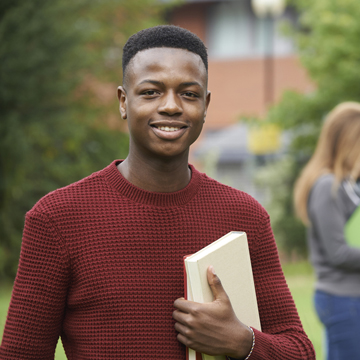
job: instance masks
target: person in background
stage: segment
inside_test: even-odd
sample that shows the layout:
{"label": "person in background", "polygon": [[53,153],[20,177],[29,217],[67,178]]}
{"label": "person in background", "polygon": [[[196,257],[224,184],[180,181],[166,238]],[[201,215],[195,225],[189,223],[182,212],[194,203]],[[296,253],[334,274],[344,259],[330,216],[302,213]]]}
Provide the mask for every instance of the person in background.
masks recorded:
{"label": "person in background", "polygon": [[322,128],[315,152],[303,170],[295,185],[294,192],[294,200],[296,212],[299,217],[308,228],[308,244],[310,259],[316,274],[316,279],[314,300],[317,313],[325,327],[326,339],[326,352],[328,360],[360,359],[360,247],[350,247],[347,243],[344,233],[344,226],[360,203],[360,188],[359,184],[360,170],[360,103],[352,102],[344,102],[335,107],[328,115]]}

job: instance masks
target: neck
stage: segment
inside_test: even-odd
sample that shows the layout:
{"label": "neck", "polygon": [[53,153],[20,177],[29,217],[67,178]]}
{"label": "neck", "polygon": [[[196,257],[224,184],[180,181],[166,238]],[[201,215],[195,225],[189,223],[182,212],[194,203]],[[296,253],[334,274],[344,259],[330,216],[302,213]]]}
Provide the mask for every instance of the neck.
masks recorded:
{"label": "neck", "polygon": [[122,175],[130,182],[134,185],[147,191],[168,193],[178,191],[186,187],[190,181],[191,177],[191,172],[188,166],[188,155],[184,156],[178,159],[155,159],[149,159],[145,160],[129,155],[127,158],[117,166]]}

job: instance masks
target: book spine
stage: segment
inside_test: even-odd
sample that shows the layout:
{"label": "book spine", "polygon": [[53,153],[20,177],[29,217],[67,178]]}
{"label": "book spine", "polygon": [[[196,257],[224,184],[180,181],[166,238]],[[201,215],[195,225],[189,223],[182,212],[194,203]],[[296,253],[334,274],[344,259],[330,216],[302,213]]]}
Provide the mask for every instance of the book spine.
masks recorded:
{"label": "book spine", "polygon": [[190,281],[190,285],[192,296],[194,301],[201,303],[204,303],[203,291],[201,283],[201,279],[199,267],[197,262],[186,262],[186,268],[189,274]]}
{"label": "book spine", "polygon": [[[188,300],[192,300],[192,296],[190,294],[191,292],[189,287],[190,287],[189,279],[188,278],[187,265],[185,260],[189,255],[185,256],[184,257],[184,298]],[[186,350],[186,360],[203,360],[202,355],[202,354],[192,349],[187,347]]]}

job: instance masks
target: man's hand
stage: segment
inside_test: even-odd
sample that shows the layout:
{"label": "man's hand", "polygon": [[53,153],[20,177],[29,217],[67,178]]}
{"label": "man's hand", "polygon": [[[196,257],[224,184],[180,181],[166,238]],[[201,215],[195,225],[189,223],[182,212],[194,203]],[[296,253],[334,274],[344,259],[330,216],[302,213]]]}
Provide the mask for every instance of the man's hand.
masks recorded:
{"label": "man's hand", "polygon": [[235,358],[242,359],[246,357],[250,351],[252,344],[252,331],[238,319],[234,312],[229,299],[219,279],[215,273],[213,267],[210,265],[207,271],[208,282],[211,288],[214,298],[213,302],[203,304],[185,300],[184,298],[177,299],[174,303],[174,307],[178,309],[173,312],[173,317],[176,321],[175,328],[179,333],[177,339],[186,346],[200,352],[212,355],[227,355]]}

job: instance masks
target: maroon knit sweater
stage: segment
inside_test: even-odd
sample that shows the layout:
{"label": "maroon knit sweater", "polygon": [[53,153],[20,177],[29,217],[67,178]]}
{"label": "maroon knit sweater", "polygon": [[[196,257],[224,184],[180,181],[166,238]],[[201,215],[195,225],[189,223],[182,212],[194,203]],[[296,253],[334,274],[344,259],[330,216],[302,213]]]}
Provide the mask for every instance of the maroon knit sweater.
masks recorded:
{"label": "maroon knit sweater", "polygon": [[183,296],[183,255],[195,252],[232,230],[245,231],[248,237],[262,328],[262,332],[255,330],[256,344],[250,359],[315,359],[312,345],[304,332],[280,266],[276,247],[266,211],[249,195],[219,183],[191,167],[193,177],[187,187],[175,193],[153,193],[137,188],[124,179],[116,167],[117,160],[104,169],[78,182],[53,192],[41,199],[26,216],[20,261],[0,351],[0,359],[53,359],[57,340],[61,336],[68,359],[154,359],[185,360],[185,347],[177,341],[172,316],[174,299]]}

